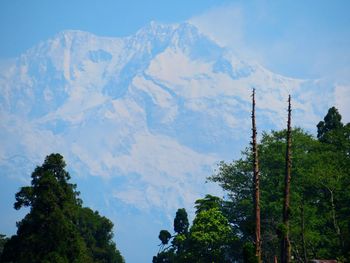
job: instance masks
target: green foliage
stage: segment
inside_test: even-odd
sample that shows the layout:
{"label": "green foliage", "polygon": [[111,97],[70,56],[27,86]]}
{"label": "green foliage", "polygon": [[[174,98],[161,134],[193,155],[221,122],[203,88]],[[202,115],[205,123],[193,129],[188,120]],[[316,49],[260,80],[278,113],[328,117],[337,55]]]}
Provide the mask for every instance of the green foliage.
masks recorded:
{"label": "green foliage", "polygon": [[331,107],[328,111],[328,112],[324,118],[324,121],[320,121],[317,126],[317,138],[321,141],[325,142],[329,139],[327,135],[328,133],[342,128],[343,126],[341,119],[342,118],[338,111],[335,107]]}
{"label": "green foliage", "polygon": [[[318,140],[300,129],[294,129],[292,133],[292,168],[290,224],[290,232],[294,259],[301,262],[311,258],[328,258],[343,257],[349,260],[349,245],[350,209],[348,204],[350,203],[350,153],[350,124],[341,124],[341,117],[335,108],[331,108],[324,120],[318,126]],[[285,131],[274,132],[264,133],[259,146],[260,169],[261,175],[261,199],[262,245],[264,261],[273,261],[274,255],[279,255],[280,238],[285,230],[280,228],[283,199],[283,181],[285,169]],[[218,183],[227,193],[230,200],[231,213],[228,219],[235,228],[241,238],[241,244],[254,239],[254,223],[252,219],[253,210],[252,203],[252,179],[251,156],[248,148],[243,154],[242,158],[231,163],[221,162],[216,173],[208,179]],[[238,260],[243,260],[239,256]]]}
{"label": "green foliage", "polygon": [[[161,241],[160,248],[160,252],[158,252],[156,256],[154,256],[152,261],[153,263],[168,262],[182,262],[186,257],[185,249],[187,248],[187,242],[189,223],[187,214],[186,209],[182,208],[177,210],[176,215],[174,219],[174,229],[175,233],[173,236],[166,230],[161,230],[158,237]],[[164,245],[168,245],[171,238],[172,240],[171,244],[167,247]]]}
{"label": "green foliage", "polygon": [[178,209],[178,210],[176,213],[176,215],[174,221],[174,231],[179,234],[186,234],[188,231],[189,223],[187,213],[185,209],[183,207],[182,209]]}
{"label": "green foliage", "polygon": [[[232,255],[237,239],[227,218],[222,211],[224,201],[214,196],[208,195],[203,199],[199,199],[195,202],[197,210],[196,216],[190,229],[188,231],[188,225],[187,213],[185,209],[178,209],[175,217],[174,224],[175,235],[174,235],[170,246],[163,248],[153,259],[153,263],[162,262],[199,262],[203,263],[220,262],[232,262]],[[158,236],[163,245],[168,244],[171,236],[168,231],[162,230]]]}
{"label": "green foliage", "polygon": [[286,236],[287,232],[287,228],[285,224],[281,223],[280,222],[277,226],[277,229],[276,229],[278,237],[281,239]]}
{"label": "green foliage", "polygon": [[233,236],[232,230],[227,219],[218,208],[213,208],[206,210],[204,210],[198,213],[193,222],[193,224],[190,230],[189,239],[191,254],[193,260],[200,260],[197,262],[229,262],[228,251],[235,239]]}
{"label": "green foliage", "polygon": [[205,197],[206,198],[196,200],[195,202],[196,214],[198,214],[203,211],[207,211],[214,208],[220,209],[222,206],[222,200],[218,197],[207,194]]}
{"label": "green foliage", "polygon": [[246,263],[258,263],[258,259],[256,255],[255,254],[255,248],[254,244],[250,242],[245,242],[243,246],[243,262]]}
{"label": "green foliage", "polygon": [[5,235],[1,234],[0,235],[0,257],[1,259],[1,254],[2,254],[5,243],[9,240],[8,239]]}
{"label": "green foliage", "polygon": [[170,250],[163,251],[157,254],[157,256],[154,256],[152,260],[152,263],[173,263],[177,262],[175,257],[174,249],[168,249]]}
{"label": "green foliage", "polygon": [[56,262],[124,262],[111,239],[113,224],[107,219],[98,215],[90,209],[81,207],[81,201],[76,190],[76,185],[68,183],[70,177],[69,173],[64,170],[65,164],[63,157],[59,154],[52,154],[47,156],[42,166],[36,168],[32,174],[32,179],[31,186],[22,187],[16,195],[15,210],[25,206],[30,207],[30,212],[25,216],[23,220],[17,223],[18,230],[16,235],[12,236],[5,245],[3,253],[1,257],[1,262],[49,262],[53,263]]}
{"label": "green foliage", "polygon": [[86,244],[88,253],[95,263],[114,262],[124,262],[122,257],[120,253],[116,248],[116,244],[112,241],[113,235],[113,224],[110,220],[103,216],[101,216],[96,210],[95,212],[89,208],[81,208],[79,211],[78,220],[77,224],[80,234],[83,238]]}
{"label": "green foliage", "polygon": [[161,230],[159,235],[158,237],[161,241],[163,245],[169,244],[168,243],[171,238],[171,234],[166,230]]}

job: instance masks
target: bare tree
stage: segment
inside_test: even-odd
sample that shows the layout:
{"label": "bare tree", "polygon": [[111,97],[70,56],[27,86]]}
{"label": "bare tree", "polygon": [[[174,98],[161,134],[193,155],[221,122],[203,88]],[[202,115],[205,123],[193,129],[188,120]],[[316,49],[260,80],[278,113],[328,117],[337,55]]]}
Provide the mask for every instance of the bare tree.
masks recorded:
{"label": "bare tree", "polygon": [[285,181],[284,201],[283,212],[283,235],[281,245],[281,263],[289,263],[291,259],[291,244],[289,238],[289,227],[290,205],[290,192],[291,170],[291,97],[289,94],[288,103],[288,116],[287,127],[286,146]]}
{"label": "bare tree", "polygon": [[255,120],[255,89],[253,89],[252,100],[252,140],[253,162],[253,174],[254,172],[253,181],[254,189],[253,200],[254,204],[255,226],[255,254],[259,263],[261,262],[261,248],[260,213],[260,177],[259,173],[258,154],[258,149],[256,136],[257,134]]}

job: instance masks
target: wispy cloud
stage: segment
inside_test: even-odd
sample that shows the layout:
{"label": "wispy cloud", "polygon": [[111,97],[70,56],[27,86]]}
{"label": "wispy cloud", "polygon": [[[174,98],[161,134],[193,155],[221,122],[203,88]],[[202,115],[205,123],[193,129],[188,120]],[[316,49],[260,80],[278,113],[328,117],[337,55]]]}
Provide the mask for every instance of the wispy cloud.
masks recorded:
{"label": "wispy cloud", "polygon": [[191,18],[189,22],[200,28],[202,32],[223,46],[242,46],[244,42],[244,16],[242,8],[237,5],[229,4],[231,5],[224,5],[217,7],[211,9],[204,13],[197,16]]}
{"label": "wispy cloud", "polygon": [[[317,6],[307,3],[291,2],[282,4],[278,2],[265,1],[261,0],[251,3],[244,1],[217,6],[199,15],[192,17],[189,21],[198,27],[204,33],[222,45],[231,47],[244,58],[256,61],[274,71],[283,75],[300,78],[316,78],[331,77],[350,82],[348,74],[344,74],[344,68],[348,68],[350,49],[350,36],[349,31],[350,21],[345,11],[347,3],[340,1],[336,3],[324,2]],[[323,15],[327,9],[327,16]]]}
{"label": "wispy cloud", "polygon": [[343,119],[342,118],[343,123],[347,123],[350,122],[350,114],[349,116],[350,110],[350,84],[349,86],[343,85],[337,85],[335,89],[335,100],[336,106],[339,110],[342,115]]}

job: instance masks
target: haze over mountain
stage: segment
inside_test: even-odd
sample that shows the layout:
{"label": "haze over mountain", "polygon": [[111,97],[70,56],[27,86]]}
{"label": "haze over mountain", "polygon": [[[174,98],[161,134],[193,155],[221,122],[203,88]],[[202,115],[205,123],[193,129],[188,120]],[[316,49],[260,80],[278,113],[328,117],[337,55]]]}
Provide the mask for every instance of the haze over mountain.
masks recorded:
{"label": "haze over mountain", "polygon": [[[191,211],[194,200],[208,192],[221,194],[214,185],[205,184],[206,177],[212,174],[217,162],[234,158],[248,145],[250,137],[250,98],[252,87],[257,90],[257,119],[259,131],[284,128],[286,118],[286,102],[288,94],[292,94],[293,114],[293,124],[314,132],[315,126],[330,106],[344,102],[344,87],[322,80],[310,80],[294,79],[275,74],[259,64],[243,60],[235,51],[221,46],[200,32],[198,28],[188,23],[166,25],[152,22],[135,34],[124,38],[99,37],[87,32],[66,30],[33,47],[17,58],[0,63],[0,136],[1,140],[0,157],[0,172],[1,180],[13,186],[14,191],[1,194],[3,199],[12,200],[17,187],[30,179],[30,172],[52,152],[60,152],[64,157],[85,202],[92,207],[96,207],[113,220],[116,226],[117,243],[128,262],[151,262],[151,256],[156,250],[158,230],[169,226],[177,208],[184,207]],[[1,207],[6,215],[4,220],[11,223],[14,232],[14,212],[11,205]],[[145,248],[138,256],[130,249],[130,243]]]}

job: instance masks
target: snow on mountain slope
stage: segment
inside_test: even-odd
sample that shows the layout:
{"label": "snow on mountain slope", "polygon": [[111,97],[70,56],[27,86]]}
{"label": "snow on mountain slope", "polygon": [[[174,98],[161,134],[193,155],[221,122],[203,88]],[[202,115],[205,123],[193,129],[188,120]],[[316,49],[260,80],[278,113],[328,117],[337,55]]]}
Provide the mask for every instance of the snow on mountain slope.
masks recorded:
{"label": "snow on mountain slope", "polygon": [[[35,164],[40,164],[46,155],[52,152],[59,152],[64,155],[72,173],[93,180],[91,176],[103,177],[108,183],[103,185],[98,198],[103,199],[106,205],[112,202],[145,211],[156,210],[171,216],[178,207],[191,208],[194,200],[207,192],[218,191],[214,186],[205,184],[205,178],[210,175],[216,163],[223,159],[228,160],[238,156],[240,151],[248,145],[250,134],[250,98],[252,87],[257,89],[257,119],[259,131],[285,127],[287,95],[292,94],[294,124],[312,130],[335,99],[334,86],[321,80],[301,80],[284,77],[273,73],[259,65],[241,60],[234,51],[221,47],[201,33],[192,24],[164,25],[153,22],[133,35],[123,38],[107,38],[80,31],[64,31],[32,48],[14,60],[2,63],[0,74],[0,136],[1,140],[0,157],[0,176],[26,181]],[[96,194],[89,186],[85,195]]]}

